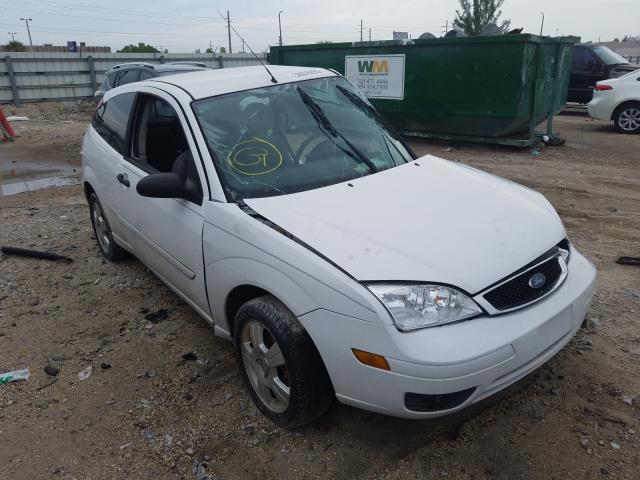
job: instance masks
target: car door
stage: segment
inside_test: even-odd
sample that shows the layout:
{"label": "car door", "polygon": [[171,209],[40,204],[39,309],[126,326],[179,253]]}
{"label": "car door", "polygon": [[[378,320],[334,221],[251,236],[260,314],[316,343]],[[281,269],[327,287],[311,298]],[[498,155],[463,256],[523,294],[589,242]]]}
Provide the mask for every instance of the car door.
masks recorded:
{"label": "car door", "polygon": [[573,52],[573,57],[569,96],[569,100],[583,103],[587,103],[592,99],[594,84],[604,76],[604,67],[599,59],[588,48],[580,46],[575,46]]}
{"label": "car door", "polygon": [[91,122],[93,129],[89,134],[93,140],[83,143],[84,156],[88,160],[83,168],[91,170],[90,175],[95,179],[92,184],[102,205],[114,235],[117,241],[127,247],[126,241],[123,242],[123,229],[116,213],[116,202],[121,190],[120,185],[115,181],[124,155],[128,154],[128,127],[136,96],[135,93],[128,92],[112,96],[106,101],[101,102],[95,112]]}
{"label": "car door", "polygon": [[[138,93],[129,131],[130,139],[129,151],[121,159],[116,177],[120,188],[116,203],[119,220],[123,224],[127,241],[137,256],[170,286],[181,294],[202,314],[210,316],[205,285],[202,248],[202,233],[204,221],[203,200],[209,196],[199,156],[180,106],[171,96],[153,88]],[[189,200],[177,198],[151,198],[141,196],[136,190],[137,183],[149,174],[174,172],[179,171],[198,185],[199,199]],[[188,165],[188,174],[182,166],[178,170],[175,160],[182,159],[181,165]]]}

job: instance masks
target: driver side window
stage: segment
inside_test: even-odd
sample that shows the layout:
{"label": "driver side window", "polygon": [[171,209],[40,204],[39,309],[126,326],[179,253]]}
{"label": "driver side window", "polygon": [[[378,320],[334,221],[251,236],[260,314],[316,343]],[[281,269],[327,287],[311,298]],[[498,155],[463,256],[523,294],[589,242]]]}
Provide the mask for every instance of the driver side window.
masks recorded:
{"label": "driver side window", "polygon": [[180,176],[183,181],[195,184],[200,197],[202,196],[202,187],[192,154],[178,114],[172,106],[161,98],[145,94],[140,94],[132,137],[132,161],[149,173],[175,173]]}

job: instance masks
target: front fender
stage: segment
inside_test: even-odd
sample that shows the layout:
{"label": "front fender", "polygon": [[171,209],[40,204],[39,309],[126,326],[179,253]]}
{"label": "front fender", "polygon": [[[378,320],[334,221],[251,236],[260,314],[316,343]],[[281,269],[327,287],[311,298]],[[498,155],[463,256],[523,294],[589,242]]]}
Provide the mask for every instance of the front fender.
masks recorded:
{"label": "front fender", "polygon": [[237,287],[247,285],[261,288],[277,298],[297,317],[318,308],[315,301],[302,288],[281,272],[274,268],[261,262],[245,258],[236,257],[217,261],[206,266],[207,279],[215,279],[213,288],[209,288],[209,297],[213,316],[216,326],[225,331],[230,332],[230,319],[226,318],[226,301],[230,293]]}
{"label": "front fender", "polygon": [[227,297],[238,286],[252,286],[261,288],[276,297],[297,316],[322,308],[370,322],[391,324],[391,320],[383,306],[366,288],[305,247],[243,212],[237,205],[214,202],[205,202],[206,219],[203,234],[203,253],[208,295],[214,321],[217,328],[228,332],[230,322],[226,317],[225,308]]}

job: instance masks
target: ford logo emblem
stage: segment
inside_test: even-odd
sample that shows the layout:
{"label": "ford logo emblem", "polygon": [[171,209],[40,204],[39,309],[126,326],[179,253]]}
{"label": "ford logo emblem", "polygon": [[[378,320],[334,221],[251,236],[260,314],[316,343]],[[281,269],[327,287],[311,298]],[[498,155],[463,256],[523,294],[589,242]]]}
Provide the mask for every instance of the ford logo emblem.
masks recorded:
{"label": "ford logo emblem", "polygon": [[531,288],[538,289],[544,286],[546,279],[545,275],[541,273],[537,273],[530,277],[528,283]]}

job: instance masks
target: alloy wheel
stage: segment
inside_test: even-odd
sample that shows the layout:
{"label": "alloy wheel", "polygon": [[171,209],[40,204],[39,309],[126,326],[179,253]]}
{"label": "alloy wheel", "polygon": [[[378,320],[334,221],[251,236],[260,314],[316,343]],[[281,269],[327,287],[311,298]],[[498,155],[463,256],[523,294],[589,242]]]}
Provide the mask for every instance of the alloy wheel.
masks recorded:
{"label": "alloy wheel", "polygon": [[290,392],[289,375],[286,363],[280,347],[271,332],[259,321],[251,319],[244,324],[241,334],[241,353],[244,366],[251,384],[259,398],[268,409],[276,413],[282,413],[288,408],[290,399]]}
{"label": "alloy wheel", "polygon": [[638,130],[640,127],[640,109],[635,107],[631,107],[626,109],[620,113],[618,120],[618,125],[622,130],[630,132]]}
{"label": "alloy wheel", "polygon": [[109,252],[111,242],[110,242],[108,225],[106,221],[101,207],[98,202],[93,202],[91,209],[91,213],[95,230],[96,235],[99,243],[104,252]]}

